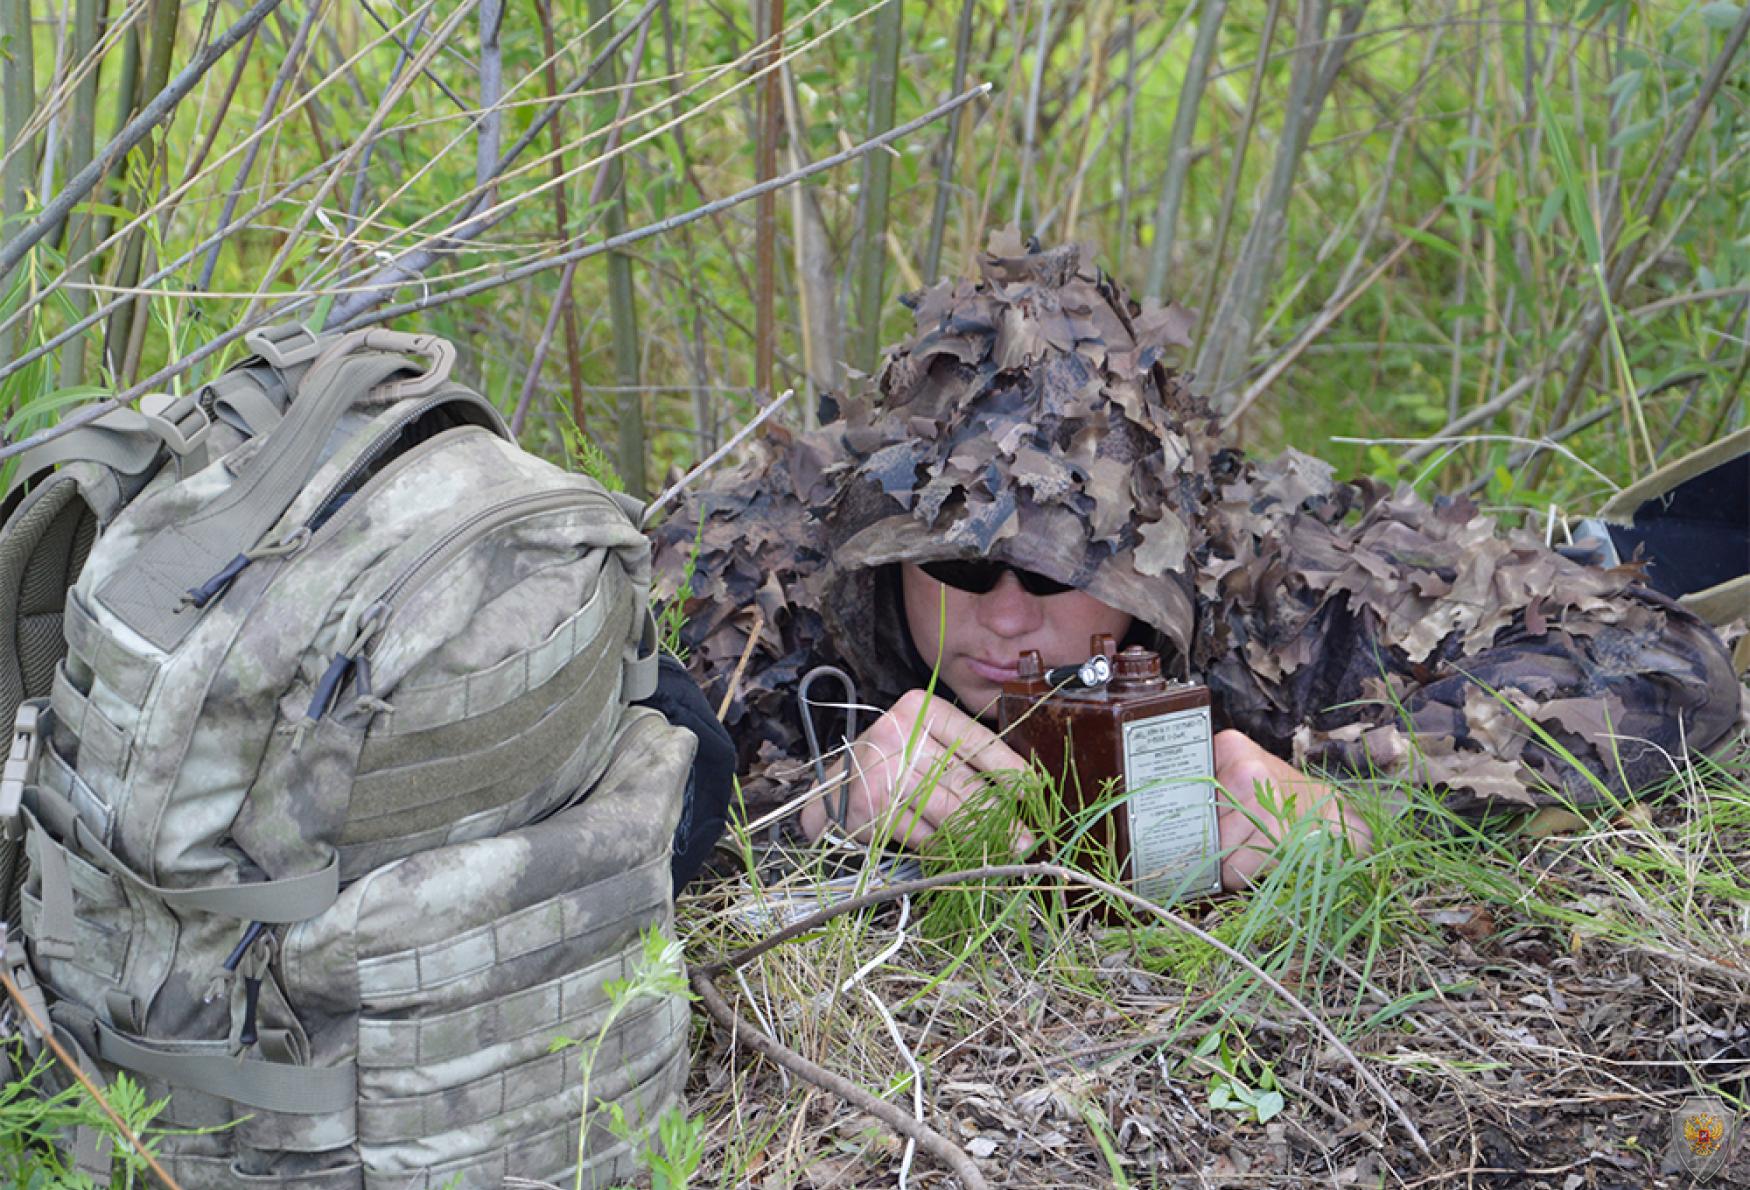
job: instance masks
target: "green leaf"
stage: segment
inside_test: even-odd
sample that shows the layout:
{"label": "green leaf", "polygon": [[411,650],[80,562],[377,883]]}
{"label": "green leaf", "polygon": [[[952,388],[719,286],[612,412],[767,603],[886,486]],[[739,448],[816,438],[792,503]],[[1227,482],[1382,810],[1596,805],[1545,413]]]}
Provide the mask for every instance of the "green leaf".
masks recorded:
{"label": "green leaf", "polygon": [[1663,124],[1663,119],[1657,117],[1628,126],[1609,139],[1608,148],[1621,148],[1645,138]]}
{"label": "green leaf", "polygon": [[1734,27],[1740,18],[1742,9],[1740,5],[1732,3],[1727,0],[1715,0],[1715,2],[1704,5],[1700,11],[1701,19],[1707,27],[1717,30],[1728,30]]}
{"label": "green leaf", "polygon": [[1565,201],[1565,195],[1558,190],[1550,193],[1543,202],[1535,227],[1536,232],[1540,237],[1548,232],[1560,212]]}
{"label": "green leaf", "polygon": [[1406,226],[1399,229],[1402,235],[1414,242],[1455,258],[1459,258],[1463,255],[1454,244],[1437,235],[1419,228]]}
{"label": "green leaf", "polygon": [[1642,77],[1642,71],[1635,69],[1626,71],[1612,80],[1605,89],[1606,94],[1614,96],[1622,93],[1625,89],[1638,88]]}
{"label": "green leaf", "polygon": [[1285,1097],[1278,1091],[1271,1090],[1260,1095],[1254,1105],[1257,1115],[1257,1119],[1260,1124],[1267,1123],[1285,1109]]}

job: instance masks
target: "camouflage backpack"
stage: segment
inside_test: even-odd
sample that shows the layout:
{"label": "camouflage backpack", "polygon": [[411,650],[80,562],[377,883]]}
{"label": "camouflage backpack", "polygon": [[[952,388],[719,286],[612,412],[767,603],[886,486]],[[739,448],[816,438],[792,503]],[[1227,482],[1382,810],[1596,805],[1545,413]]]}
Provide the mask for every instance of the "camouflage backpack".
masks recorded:
{"label": "camouflage backpack", "polygon": [[[171,1104],[157,1123],[162,1161],[183,1186],[400,1187],[498,1185],[508,1176],[571,1181],[578,1158],[583,1073],[577,1052],[549,1052],[554,1038],[596,1039],[609,1010],[608,982],[627,975],[647,927],[671,924],[670,847],[695,740],[637,701],[656,680],[647,547],[630,501],[520,450],[488,401],[447,379],[454,352],[444,340],[379,331],[323,337],[292,324],[250,334],[254,355],[191,398],[147,398],[26,455],[20,477],[60,464],[14,510],[0,539],[0,708],[17,707],[16,732],[0,786],[0,821],[23,861],[0,862],[0,887],[21,882],[4,961],[57,1034],[100,1078],[125,1070]],[[685,1078],[686,1005],[673,997],[637,1002],[600,1041],[589,1075],[589,1099],[621,1104],[636,1126],[675,1103]],[[585,1185],[623,1180],[632,1168],[630,1144],[597,1123],[584,1144]],[[94,1135],[73,1138],[74,1160],[102,1180],[108,1164]]]}

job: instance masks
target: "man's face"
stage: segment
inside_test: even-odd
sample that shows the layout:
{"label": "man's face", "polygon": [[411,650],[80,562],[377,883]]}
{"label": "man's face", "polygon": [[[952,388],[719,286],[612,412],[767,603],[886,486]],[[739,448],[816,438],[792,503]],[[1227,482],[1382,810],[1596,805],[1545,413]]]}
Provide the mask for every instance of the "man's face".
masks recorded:
{"label": "man's face", "polygon": [[980,717],[994,716],[1002,681],[1014,677],[1020,651],[1037,649],[1047,667],[1086,661],[1091,634],[1104,632],[1122,640],[1133,618],[1078,590],[1044,596],[1027,593],[1013,573],[1006,571],[993,589],[980,595],[945,585],[910,563],[902,565],[902,591],[910,634],[926,666],[940,661],[940,676],[970,712]]}

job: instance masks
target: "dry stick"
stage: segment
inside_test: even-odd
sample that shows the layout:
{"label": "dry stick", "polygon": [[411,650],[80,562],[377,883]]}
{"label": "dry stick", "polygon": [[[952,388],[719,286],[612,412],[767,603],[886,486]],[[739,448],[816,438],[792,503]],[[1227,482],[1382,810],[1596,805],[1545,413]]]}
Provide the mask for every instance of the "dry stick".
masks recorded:
{"label": "dry stick", "polygon": [[[325,0],[310,0],[305,16],[299,25],[280,67],[271,84],[256,121],[250,144],[238,169],[220,214],[219,223],[225,225],[230,223],[263,144],[263,130],[271,119],[290,80],[302,70],[301,60],[312,29]],[[196,287],[202,290],[209,289],[223,243],[215,242],[203,265]]]}
{"label": "dry stick", "polygon": [[698,477],[717,463],[790,400],[795,390],[787,390],[770,402],[752,419],[724,443],[646,506],[640,522],[640,529],[648,526],[653,516]]}
{"label": "dry stick", "polygon": [[[348,203],[346,225],[350,231],[356,229],[366,196],[370,165],[378,139],[374,137],[360,156],[355,170],[353,191]],[[399,38],[393,38],[401,48],[401,53],[388,77],[388,85],[393,87],[413,55],[411,44],[419,40],[432,9],[428,6],[420,9],[407,43],[401,42]],[[537,10],[545,16],[547,4],[537,4]]]}
{"label": "dry stick", "polygon": [[[581,348],[572,285],[576,266],[569,266],[561,276],[556,304],[563,317],[572,420],[581,432],[587,424],[582,374]],[[539,1],[535,6],[542,26],[544,60],[543,69],[551,103],[560,103],[557,69],[557,49],[549,3]],[[557,244],[571,241],[570,224],[564,185],[555,184],[553,204]],[[564,178],[564,135],[561,120],[556,116],[550,125],[553,148],[553,175],[556,180]]]}
{"label": "dry stick", "polygon": [[[403,42],[394,32],[394,26],[383,19],[367,0],[359,0],[360,6],[402,51],[401,64],[416,56],[411,44],[417,41],[424,19],[409,33],[407,41]],[[419,71],[463,112],[467,112],[470,105],[452,89],[427,66]]]}
{"label": "dry stick", "polygon": [[1122,112],[1119,153],[1120,173],[1120,190],[1115,241],[1117,258],[1122,262],[1129,254],[1129,219],[1131,196],[1131,149],[1135,120],[1136,4],[1134,0],[1126,6],[1126,64],[1122,86],[1124,96]]}
{"label": "dry stick", "polygon": [[753,624],[749,631],[748,638],[737,664],[731,675],[722,699],[717,709],[716,716],[719,721],[723,721],[739,689],[740,682],[752,654],[758,643],[760,634],[765,624],[764,610],[755,603]]}
{"label": "dry stick", "polygon": [[[539,374],[544,364],[559,318],[571,310],[570,294],[577,263],[573,260],[562,273],[559,284],[559,296],[550,309],[541,338],[531,360],[511,423],[512,434],[520,434]],[[625,89],[621,93],[619,105],[610,122],[605,151],[611,153],[617,149],[631,102],[632,87],[641,68],[649,28],[647,23],[640,31]],[[600,202],[610,183],[611,173],[605,170],[597,173],[589,199],[589,206],[594,207]],[[582,403],[579,392],[573,392],[573,422],[581,432],[584,426]],[[580,230],[578,236],[561,241],[574,246],[580,242],[584,233]],[[555,194],[560,201],[559,210],[563,211],[563,187],[555,187]],[[572,373],[574,385],[580,383],[574,355]],[[628,399],[640,399],[634,391]],[[631,384],[638,385],[635,376]]]}
{"label": "dry stick", "polygon": [[[0,332],[16,325],[42,304],[47,297],[68,285],[70,278],[78,276],[81,270],[90,267],[105,250],[122,241],[148,220],[169,210],[173,203],[181,199],[200,178],[191,178],[181,183],[173,190],[136,215],[120,230],[110,231],[110,216],[106,214],[94,220],[92,234],[99,242],[74,257],[68,256],[65,270],[57,275],[33,295],[33,301],[22,306],[0,321]],[[273,128],[308,101],[338,74],[338,68],[292,105],[291,110],[276,118],[268,127]],[[257,135],[252,134],[219,157],[211,166],[215,169],[247,151]],[[210,247],[213,241],[210,237],[183,259],[184,265]],[[323,169],[344,166],[344,158],[330,158],[323,162]],[[321,170],[310,170],[299,181],[320,175]],[[360,50],[354,61],[375,46]],[[11,373],[9,368],[0,368],[0,376]],[[427,7],[436,0],[422,0]],[[266,209],[265,205],[258,205],[257,212]]]}
{"label": "dry stick", "polygon": [[[885,290],[886,240],[891,183],[892,157],[886,153],[873,153],[864,158],[860,190],[854,281],[854,336],[851,343],[851,363],[864,373],[873,374],[880,347],[880,324]],[[900,44],[903,38],[903,0],[882,0],[875,19],[870,74],[867,134],[872,137],[889,131],[894,120]]]}
{"label": "dry stick", "polygon": [[[158,0],[150,22],[150,43],[141,87],[154,92],[162,90],[169,78],[181,9],[180,0]],[[103,349],[114,361],[119,361],[118,377],[132,377],[138,358],[133,329],[144,323],[147,295],[140,294],[113,314],[104,336]],[[123,288],[134,286],[140,275],[148,237],[146,227],[135,229],[122,244],[110,279]],[[136,166],[142,201],[153,207],[147,188],[158,184],[161,158],[153,138],[145,138]],[[114,205],[122,205],[119,194]],[[216,10],[209,6],[209,16]]]}
{"label": "dry stick", "polygon": [[1012,222],[1018,230],[1025,227],[1024,222],[1028,184],[1034,172],[1034,160],[1039,108],[1046,62],[1054,45],[1050,36],[1053,16],[1053,0],[1044,0],[1035,47],[1035,56],[1026,105],[1023,110],[1023,127],[1021,168],[1017,180]]}
{"label": "dry stick", "polygon": [[[259,303],[268,296],[268,288],[292,255],[304,231],[329,195],[339,183],[342,175],[361,153],[364,146],[373,140],[412,82],[412,78],[403,78],[385,91],[358,138],[342,156],[340,167],[322,182],[291,225],[283,231],[281,244],[264,270],[262,286],[244,305],[242,316],[246,321],[253,316]],[[445,46],[479,0],[464,0],[439,28],[411,65],[416,69],[430,62]],[[336,251],[337,256],[350,240],[350,235]]]}
{"label": "dry stick", "polygon": [[[1167,149],[1168,164],[1154,218],[1154,235],[1142,292],[1144,301],[1160,301],[1163,296],[1178,212],[1192,160],[1191,144],[1197,115],[1226,7],[1226,0],[1210,0],[1204,6],[1179,95]],[[1260,53],[1260,68],[1269,43],[1267,35]],[[1271,8],[1272,20],[1279,0],[1273,0]]]}
{"label": "dry stick", "polygon": [[[923,278],[926,284],[934,284],[941,276],[940,261],[952,187],[950,183],[957,154],[961,120],[957,119],[948,122],[937,164],[937,176],[932,217],[923,268]],[[957,27],[955,57],[951,93],[958,93],[965,87],[972,37],[972,22],[976,0],[964,0]]]}
{"label": "dry stick", "polygon": [[1109,0],[1099,8],[1093,35],[1093,61],[1087,113],[1079,134],[1075,168],[1072,175],[1070,196],[1064,221],[1064,237],[1075,238],[1084,189],[1085,176],[1094,159],[1103,148],[1110,129],[1103,129],[1096,141],[1094,130],[1097,106],[1096,99],[1104,93],[1108,65],[1112,6],[1120,0]]}
{"label": "dry stick", "polygon": [[237,92],[255,46],[259,29],[250,31],[241,48],[230,79],[211,119],[207,134],[190,161],[183,169],[184,181],[194,178],[200,171],[216,142]]}
{"label": "dry stick", "polygon": [[1324,0],[1314,0],[1304,5],[1293,58],[1287,111],[1259,211],[1242,243],[1238,260],[1215,313],[1209,317],[1210,335],[1200,344],[1195,370],[1203,375],[1212,400],[1220,408],[1228,403],[1233,386],[1244,373],[1275,260],[1286,234],[1288,209],[1300,163],[1354,33],[1368,8],[1365,0],[1343,9],[1337,36],[1319,53],[1331,5]]}
{"label": "dry stick", "polygon": [[[56,1037],[51,1026],[40,1018],[8,971],[0,964],[0,984],[31,1025],[57,1058],[94,1100],[113,1126],[140,1156],[168,1190],[181,1190],[180,1186],[111,1106],[105,1096],[73,1056],[69,1054]],[[4,944],[0,943],[0,954]]]}
{"label": "dry stick", "polygon": [[89,165],[65,185],[52,201],[24,228],[0,246],[0,279],[9,276],[24,256],[86,196],[117,161],[146,137],[222,56],[258,26],[282,0],[258,0],[234,25],[208,46],[128,123]]}
{"label": "dry stick", "polygon": [[[1243,170],[1261,103],[1262,87],[1281,7],[1281,0],[1269,1],[1241,129],[1235,144],[1213,243],[1213,264],[1195,309],[1204,312],[1211,311],[1217,286],[1222,275],[1228,238],[1243,179]],[[1193,354],[1206,335],[1212,320],[1204,317],[1198,326]]]}
{"label": "dry stick", "polygon": [[[473,296],[547,270],[633,244],[717,214],[752,199],[765,188],[779,188],[829,170],[904,137],[990,91],[990,84],[981,84],[882,135],[774,179],[613,238],[527,264],[506,273],[386,309],[362,314],[338,330],[352,330]],[[313,305],[317,295],[305,294],[284,301],[257,316],[243,320],[115,397],[79,409],[55,426],[0,448],[0,461],[59,438],[187,372],[258,327]]]}
{"label": "dry stick", "polygon": [[[479,236],[503,219],[513,207],[492,201],[487,193],[477,193],[452,224],[370,274],[361,293],[346,301],[337,301],[331,309],[325,329],[334,329],[358,317],[386,298],[401,284],[416,279],[444,253]],[[645,27],[656,7],[665,0],[649,0],[626,26],[610,36],[580,74],[564,89],[563,98],[571,98],[609,63],[632,34]],[[491,180],[498,181],[513,162],[542,134],[559,113],[562,103],[552,103],[531,122],[530,126],[499,159],[491,172]]]}
{"label": "dry stick", "polygon": [[[569,294],[578,262],[572,261],[563,269],[559,282],[559,296],[551,305],[540,337],[530,360],[518,400],[508,426],[514,439],[520,437],[539,377],[551,345],[557,325],[563,313],[570,309]],[[578,421],[579,405],[574,402],[573,420],[581,431],[583,422]]]}
{"label": "dry stick", "polygon": [[847,1079],[807,1059],[737,1015],[724,999],[708,973],[696,970],[690,981],[710,1015],[734,1036],[746,1039],[751,1047],[782,1067],[885,1123],[949,1168],[967,1190],[985,1190],[988,1184],[974,1162],[963,1150],[938,1132]]}
{"label": "dry stick", "polygon": [[[1750,5],[1745,5],[1694,101],[1684,125],[1669,146],[1658,177],[1640,210],[1640,219],[1650,224],[1662,205],[1691,144],[1736,55],[1750,31]],[[1610,305],[1615,303],[1647,237],[1637,236],[1621,249],[1602,292],[1591,304],[1582,328],[1579,353],[1553,412],[1550,423],[1559,427],[1566,419],[1584,387],[1591,364],[1609,320]],[[1548,455],[1533,460],[1526,486],[1536,486],[1541,480]]]}
{"label": "dry stick", "polygon": [[834,168],[885,147],[990,92],[990,84],[980,84],[908,122],[816,162],[683,213],[595,244],[516,267],[498,276],[477,281],[374,312],[366,312],[331,330],[349,331],[472,296],[535,273],[562,266],[570,258],[584,258],[619,249],[707,217],[757,197],[768,190],[777,189]]}
{"label": "dry stick", "polygon": [[503,0],[483,0],[477,16],[480,31],[481,51],[478,68],[481,115],[477,129],[476,184],[488,198],[492,195],[491,184],[499,151],[502,128],[503,63],[500,36],[503,17]]}
{"label": "dry stick", "polygon": [[[334,163],[330,161],[320,163],[298,176],[243,215],[227,223],[179,257],[141,281],[140,288],[148,288],[169,277],[192,262],[211,247],[252,222],[258,216],[311,180],[327,171]],[[132,292],[120,294],[72,324],[34,349],[0,366],[1,381],[81,334],[132,297]],[[85,297],[87,290],[81,286],[73,289],[71,296]]]}
{"label": "dry stick", "polygon": [[[842,335],[831,241],[815,195],[807,187],[796,187],[791,191],[793,262],[804,371],[810,390],[800,414],[804,430],[818,429],[819,395],[840,388],[839,361],[842,357]],[[783,93],[786,120],[790,129],[804,129],[793,76],[786,65],[783,71]],[[786,138],[789,168],[798,168],[807,161],[807,149],[801,137],[792,134]]]}
{"label": "dry stick", "polygon": [[[75,175],[90,162],[94,149],[97,72],[93,51],[97,44],[97,0],[75,0],[73,31],[73,57],[83,65],[72,83],[72,109],[65,129],[66,170]],[[61,278],[83,283],[89,277],[90,265],[83,260],[93,227],[93,217],[86,213],[75,221],[53,227],[49,233],[51,243],[64,243],[63,259],[65,266]],[[82,344],[79,349],[67,353],[61,360],[60,380],[64,389],[83,385],[85,356]],[[69,311],[76,314],[88,304],[88,296],[77,291],[69,296]]]}
{"label": "dry stick", "polygon": [[[772,392],[773,355],[775,348],[775,288],[776,194],[767,192],[756,202],[756,335],[755,388],[763,395]],[[776,174],[777,141],[781,124],[778,91],[782,79],[778,70],[774,69],[782,55],[784,0],[760,0],[767,46],[758,93],[758,125],[756,155],[756,181],[764,182]]]}
{"label": "dry stick", "polygon": [[[621,390],[617,404],[616,467],[627,492],[640,500],[648,495],[646,468],[647,439],[641,383],[641,340],[638,330],[637,304],[631,254],[621,251],[610,252],[605,260],[615,383]],[[631,106],[634,86],[641,69],[650,26],[648,14],[637,24],[638,38],[618,104],[609,104],[609,130],[601,167],[597,172],[591,206],[606,200],[605,223],[610,238],[624,233],[628,214],[624,166],[619,153],[621,135]],[[587,0],[596,36],[604,46],[612,39],[609,0]],[[610,91],[618,82],[617,50],[610,55],[603,50],[605,79]]]}
{"label": "dry stick", "polygon": [[1433,1157],[1418,1128],[1385,1086],[1323,1020],[1267,972],[1231,946],[1165,908],[1129,890],[1087,874],[1049,862],[983,866],[892,884],[822,908],[731,955],[698,968],[697,976],[708,979],[724,971],[737,969],[763,954],[842,915],[883,902],[948,886],[998,880],[1047,877],[1093,888],[1158,919],[1191,936],[1237,962],[1307,1020],[1321,1036],[1343,1056],[1366,1085],[1388,1106],[1423,1155]]}

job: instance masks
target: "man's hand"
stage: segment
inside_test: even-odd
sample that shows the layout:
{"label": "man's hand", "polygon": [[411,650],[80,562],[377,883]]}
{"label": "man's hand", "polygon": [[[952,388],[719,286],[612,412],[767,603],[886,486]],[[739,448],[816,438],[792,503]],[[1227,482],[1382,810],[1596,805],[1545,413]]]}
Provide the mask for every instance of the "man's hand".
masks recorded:
{"label": "man's hand", "polygon": [[[1229,892],[1251,888],[1258,876],[1274,862],[1273,850],[1298,818],[1319,817],[1348,839],[1356,854],[1365,854],[1371,847],[1371,832],[1361,817],[1345,806],[1335,790],[1268,752],[1241,731],[1227,730],[1213,737],[1215,773],[1225,804],[1219,815],[1220,842],[1223,851],[1222,884]],[[1271,786],[1274,812],[1259,804],[1259,785]],[[1290,797],[1295,802],[1291,813],[1286,807]]]}
{"label": "man's hand", "polygon": [[[982,786],[980,774],[1026,768],[1026,761],[986,727],[941,698],[912,689],[853,742],[840,769],[845,782],[803,808],[800,825],[810,838],[818,838],[829,824],[828,804],[836,807],[847,794],[846,819],[838,828],[857,839],[885,838],[915,847],[928,838]],[[935,783],[925,794],[917,791],[933,777]],[[1019,840],[1023,848],[1031,845],[1030,837]]]}

